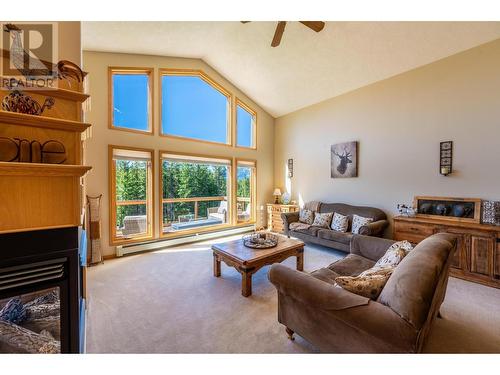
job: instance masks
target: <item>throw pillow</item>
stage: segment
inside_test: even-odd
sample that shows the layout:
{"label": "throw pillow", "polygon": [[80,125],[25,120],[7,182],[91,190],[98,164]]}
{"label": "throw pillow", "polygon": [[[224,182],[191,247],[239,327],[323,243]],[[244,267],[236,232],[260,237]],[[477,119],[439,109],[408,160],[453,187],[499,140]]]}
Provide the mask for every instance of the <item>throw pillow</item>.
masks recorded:
{"label": "throw pillow", "polygon": [[313,226],[316,226],[324,228],[329,228],[333,213],[318,213],[316,212],[314,217]]}
{"label": "throw pillow", "polygon": [[385,267],[390,266],[394,267],[397,266],[413,247],[408,241],[401,241],[393,244],[389,248],[383,256],[378,260],[374,266],[374,268],[379,267]]}
{"label": "throw pillow", "polygon": [[366,225],[372,222],[374,220],[371,218],[367,218],[359,216],[355,214],[353,216],[352,224],[352,228],[351,232],[354,234],[358,234],[361,227]]}
{"label": "throw pillow", "polygon": [[386,272],[385,274],[381,273],[377,273],[370,275],[359,276],[355,277],[347,276],[342,276],[335,278],[336,283],[341,287],[346,290],[351,292],[371,299],[376,300],[379,295],[384,287],[392,272]]}
{"label": "throw pillow", "polygon": [[338,213],[334,213],[331,225],[331,229],[335,231],[342,232],[347,232],[348,226],[348,216],[345,216]]}
{"label": "throw pillow", "polygon": [[311,225],[312,224],[314,219],[314,215],[313,211],[306,209],[300,209],[299,214],[299,221],[303,223]]}

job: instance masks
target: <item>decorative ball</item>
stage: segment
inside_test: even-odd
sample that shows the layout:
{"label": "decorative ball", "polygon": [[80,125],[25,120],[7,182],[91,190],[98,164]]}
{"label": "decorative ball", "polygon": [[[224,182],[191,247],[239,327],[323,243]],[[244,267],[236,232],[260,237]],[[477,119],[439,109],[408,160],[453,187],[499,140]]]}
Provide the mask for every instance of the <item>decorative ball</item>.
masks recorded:
{"label": "decorative ball", "polygon": [[436,204],[435,210],[436,214],[444,216],[447,214],[447,209],[446,205],[442,204],[438,204],[437,206]]}
{"label": "decorative ball", "polygon": [[459,204],[455,205],[454,205],[452,209],[452,215],[456,217],[461,217],[465,216],[465,209],[463,205]]}

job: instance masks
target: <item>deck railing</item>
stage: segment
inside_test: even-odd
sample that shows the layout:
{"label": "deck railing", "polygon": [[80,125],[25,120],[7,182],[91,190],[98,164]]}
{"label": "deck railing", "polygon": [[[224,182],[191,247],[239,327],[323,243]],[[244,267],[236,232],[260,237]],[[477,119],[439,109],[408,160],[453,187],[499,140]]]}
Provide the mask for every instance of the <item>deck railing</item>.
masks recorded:
{"label": "deck railing", "polygon": [[[198,219],[199,215],[199,208],[198,204],[201,202],[227,201],[227,196],[216,196],[212,197],[201,197],[179,198],[162,198],[162,204],[177,203],[194,203],[194,220]],[[237,203],[250,203],[250,197],[237,197]]]}

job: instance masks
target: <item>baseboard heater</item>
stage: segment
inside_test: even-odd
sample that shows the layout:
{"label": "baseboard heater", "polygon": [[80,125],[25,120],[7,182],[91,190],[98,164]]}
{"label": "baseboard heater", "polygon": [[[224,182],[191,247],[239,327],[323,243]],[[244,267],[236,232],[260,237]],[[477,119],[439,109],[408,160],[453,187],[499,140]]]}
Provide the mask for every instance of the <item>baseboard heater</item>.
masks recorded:
{"label": "baseboard heater", "polygon": [[193,235],[189,235],[182,237],[138,244],[116,246],[116,256],[119,257],[130,254],[147,251],[152,251],[174,246],[211,239],[215,238],[229,236],[254,231],[255,227],[254,225],[244,226],[220,231],[203,233],[197,233]]}

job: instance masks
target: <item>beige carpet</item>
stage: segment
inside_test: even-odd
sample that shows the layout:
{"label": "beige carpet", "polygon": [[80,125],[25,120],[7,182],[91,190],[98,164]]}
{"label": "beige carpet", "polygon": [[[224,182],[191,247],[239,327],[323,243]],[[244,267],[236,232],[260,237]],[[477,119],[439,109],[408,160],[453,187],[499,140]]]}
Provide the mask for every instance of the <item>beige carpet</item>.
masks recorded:
{"label": "beige carpet", "polygon": [[[237,271],[222,264],[222,278],[215,278],[212,274],[212,254],[210,250],[210,242],[206,242],[108,261],[103,265],[89,268],[88,287],[87,353],[305,353],[316,352],[315,348],[299,337],[293,342],[287,339],[283,327],[277,321],[276,291],[267,279],[268,266],[262,269],[253,276],[253,295],[247,299],[240,295],[241,278]],[[438,319],[424,351],[444,353],[500,352],[500,290],[486,287],[452,278],[449,283],[446,299],[441,309],[444,319]],[[310,271],[329,264],[345,254],[317,246],[308,245],[305,249],[305,270]],[[284,264],[294,268],[296,258],[289,258]]]}

